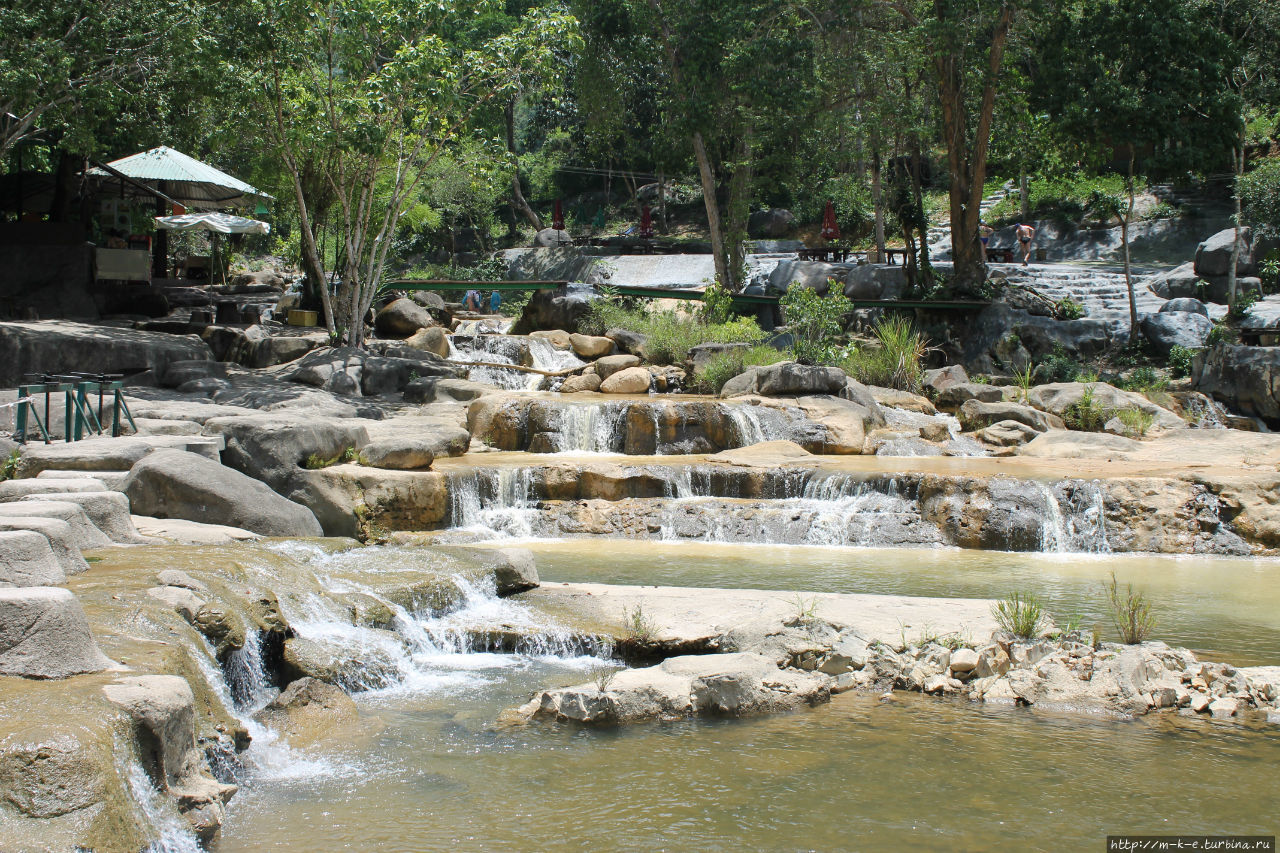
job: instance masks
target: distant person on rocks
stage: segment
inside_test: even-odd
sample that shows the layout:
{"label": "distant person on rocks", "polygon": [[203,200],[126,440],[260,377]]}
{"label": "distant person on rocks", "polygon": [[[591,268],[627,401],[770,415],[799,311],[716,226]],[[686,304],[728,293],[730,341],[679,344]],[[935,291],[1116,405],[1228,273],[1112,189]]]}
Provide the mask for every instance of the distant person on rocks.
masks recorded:
{"label": "distant person on rocks", "polygon": [[490,301],[490,312],[494,314],[498,314],[502,300],[498,289],[491,292]]}
{"label": "distant person on rocks", "polygon": [[994,232],[994,229],[985,222],[980,222],[978,231],[981,244],[985,247],[988,245],[990,239]]}
{"label": "distant person on rocks", "polygon": [[464,310],[476,313],[481,312],[481,298],[479,292],[475,290],[468,290],[464,296],[463,305]]}
{"label": "distant person on rocks", "polygon": [[1023,251],[1023,265],[1027,267],[1032,249],[1032,242],[1036,232],[1033,226],[1020,223],[1016,227],[1015,233]]}

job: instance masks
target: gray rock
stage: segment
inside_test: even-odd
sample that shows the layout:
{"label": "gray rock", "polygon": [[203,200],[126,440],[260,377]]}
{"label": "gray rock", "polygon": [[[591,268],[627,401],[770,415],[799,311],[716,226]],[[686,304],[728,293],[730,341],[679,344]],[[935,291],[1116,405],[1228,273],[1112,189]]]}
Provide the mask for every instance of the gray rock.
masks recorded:
{"label": "gray rock", "polygon": [[999,447],[1012,447],[1024,444],[1036,438],[1041,432],[1030,426],[1015,420],[998,421],[977,432],[977,437],[983,442]]}
{"label": "gray rock", "polygon": [[427,309],[406,298],[401,298],[392,301],[376,313],[374,323],[375,329],[380,336],[401,339],[410,337],[420,329],[436,326],[435,320]]}
{"label": "gray rock", "polygon": [[844,275],[844,268],[818,261],[784,260],[779,262],[770,275],[769,288],[778,292],[786,292],[793,287],[810,289],[825,297],[831,287],[831,282]]}
{"label": "gray rock", "polygon": [[0,517],[0,531],[24,530],[37,533],[45,538],[64,575],[71,576],[86,571],[88,566],[77,545],[76,533],[69,523],[57,519],[34,517],[16,517],[8,518]]}
{"label": "gray rock", "polygon": [[952,653],[950,659],[950,669],[953,673],[960,674],[966,674],[976,669],[978,665],[979,656],[976,650],[967,648],[961,648]]}
{"label": "gray rock", "polygon": [[226,378],[226,364],[205,359],[199,360],[175,361],[166,365],[159,377],[160,384],[164,387],[176,388],[189,381],[208,378]]}
{"label": "gray rock", "polygon": [[756,238],[778,239],[786,237],[794,231],[797,223],[795,216],[788,210],[780,208],[773,208],[754,212],[749,215],[747,228],[749,236]]}
{"label": "gray rock", "polygon": [[49,496],[33,496],[21,500],[0,505],[0,519],[11,520],[17,518],[46,518],[64,521],[71,527],[74,547],[82,550],[105,547],[111,544],[111,540],[91,521],[83,508],[78,504],[69,501],[51,500]]}
{"label": "gray rock", "polygon": [[360,462],[370,467],[399,470],[424,470],[429,468],[435,459],[430,440],[408,437],[401,439],[372,441],[360,451]]}
{"label": "gray rock", "polygon": [[206,434],[222,436],[226,444],[221,459],[228,466],[264,482],[278,491],[286,492],[298,470],[311,456],[324,460],[340,459],[349,449],[360,450],[369,442],[369,435],[365,426],[359,419],[318,417],[300,413],[264,413],[254,415],[212,418],[205,423]]}
{"label": "gray rock", "polygon": [[1200,278],[1194,270],[1194,262],[1186,262],[1173,270],[1155,275],[1146,280],[1145,285],[1159,296],[1172,300],[1198,296]]}
{"label": "gray rock", "polygon": [[1280,421],[1280,347],[1262,347],[1219,344],[1197,356],[1194,362],[1193,375],[1196,389],[1224,403],[1231,409],[1260,417],[1274,425]]}
{"label": "gray rock", "polygon": [[46,498],[79,505],[94,525],[113,542],[121,544],[140,544],[145,541],[138,533],[131,520],[129,500],[120,492],[103,490],[94,492],[75,492],[51,496],[34,495],[23,498],[21,502],[38,501]]}
{"label": "gray rock", "polygon": [[925,371],[922,378],[922,384],[924,388],[937,393],[955,385],[970,384],[970,380],[964,368],[959,365],[949,365],[944,367]]}
{"label": "gray rock", "polygon": [[952,410],[960,408],[963,404],[969,401],[976,401],[984,403],[996,403],[1003,400],[1003,390],[998,387],[986,384],[967,382],[954,382],[946,385],[939,390],[935,399],[935,403],[939,408]]}
{"label": "gray rock", "polygon": [[292,637],[286,640],[283,657],[283,668],[291,681],[304,677],[315,678],[353,692],[388,687],[400,682],[400,672],[394,655],[404,646],[401,638],[393,632],[369,628],[362,630],[363,641],[354,646],[313,638]]}
{"label": "gray rock", "polygon": [[213,356],[208,347],[195,335],[178,335],[64,321],[0,322],[0,388],[16,387],[27,373],[67,374],[72,371],[89,369],[110,373],[134,373],[150,370],[158,377],[170,362],[209,359]]}
{"label": "gray rock", "polygon": [[574,333],[570,335],[570,345],[575,354],[585,359],[596,359],[611,353],[614,348],[614,341],[607,337]]}
{"label": "gray rock", "polygon": [[535,558],[531,550],[523,548],[504,548],[495,550],[497,557],[493,564],[493,568],[496,590],[499,596],[509,596],[540,586],[540,581]]}
{"label": "gray rock", "polygon": [[[1195,255],[1194,272],[1201,277],[1229,275],[1231,256],[1236,236],[1234,227],[1220,231],[1198,245]],[[1244,226],[1240,231],[1240,245],[1236,270],[1239,275],[1249,275],[1252,271],[1251,238],[1251,230]]]}
{"label": "gray rock", "polygon": [[80,492],[94,492],[107,490],[107,487],[102,480],[88,477],[80,478],[61,478],[38,477],[29,479],[0,481],[0,503],[9,502],[31,495],[39,495]]}
{"label": "gray rock", "polygon": [[78,674],[103,670],[112,664],[95,644],[80,603],[69,590],[53,587],[0,588],[0,674],[42,679],[67,677]]}
{"label": "gray rock", "polygon": [[548,248],[572,245],[573,239],[567,230],[558,230],[550,228],[546,228],[537,232],[534,238],[533,246],[540,248]]}
{"label": "gray rock", "polygon": [[[765,396],[797,396],[839,394],[847,385],[848,377],[842,370],[832,367],[803,365],[795,362],[781,362],[756,368],[735,378],[730,383],[749,375],[748,389],[740,393],[755,393]],[[721,397],[738,396],[726,392],[731,388],[728,382],[721,393]]]}
{"label": "gray rock", "polygon": [[1229,718],[1236,715],[1239,709],[1239,702],[1233,698],[1221,697],[1209,703],[1208,708],[1208,712],[1215,718]]}
{"label": "gray rock", "polygon": [[404,345],[416,349],[432,353],[442,358],[447,358],[449,354],[449,339],[444,329],[434,326],[429,328],[421,328],[405,340]]}
{"label": "gray rock", "polygon": [[190,589],[173,586],[160,586],[147,589],[147,594],[151,597],[162,602],[172,608],[188,622],[194,624],[202,608],[207,607],[207,602]]}
{"label": "gray rock", "polygon": [[1028,393],[1028,399],[1031,405],[1064,418],[1068,417],[1071,409],[1082,401],[1087,389],[1091,389],[1095,404],[1104,411],[1117,411],[1123,409],[1137,409],[1152,415],[1154,419],[1153,424],[1157,429],[1180,429],[1186,427],[1186,422],[1170,411],[1151,402],[1140,394],[1119,389],[1106,383],[1054,383],[1033,387]]}
{"label": "gray rock", "polygon": [[1141,321],[1141,330],[1148,341],[1159,354],[1166,357],[1175,345],[1190,349],[1197,349],[1203,347],[1213,326],[1212,321],[1205,315],[1188,311],[1163,312],[1143,317]]}
{"label": "gray rock", "polygon": [[599,390],[602,380],[598,374],[594,374],[579,375],[567,377],[564,381],[560,389],[561,393],[595,392]]}
{"label": "gray rock", "polygon": [[636,355],[643,355],[644,346],[648,338],[643,334],[620,328],[614,328],[608,330],[604,335],[612,340],[621,352]]}
{"label": "gray rock", "polygon": [[1208,310],[1204,303],[1197,299],[1193,298],[1182,297],[1171,299],[1160,308],[1160,313],[1175,313],[1180,312],[1198,314],[1207,318],[1209,314]]}
{"label": "gray rock", "polygon": [[961,406],[958,416],[965,430],[977,430],[1005,421],[1013,421],[1024,424],[1038,432],[1046,432],[1051,429],[1064,429],[1065,425],[1060,417],[1027,406],[1005,401],[997,402],[984,402],[971,398]]}
{"label": "gray rock", "polygon": [[96,438],[67,444],[39,445],[28,445],[18,462],[17,474],[18,478],[32,478],[47,469],[89,471],[127,471],[153,448],[143,440],[128,438]]}
{"label": "gray rock", "polygon": [[200,581],[193,578],[188,574],[180,570],[169,569],[160,571],[156,576],[157,582],[163,585],[178,587],[201,593],[208,593],[209,589],[207,585]]}
{"label": "gray rock", "polygon": [[235,470],[190,453],[166,450],[158,451],[135,465],[123,486],[135,513],[163,518],[177,518],[242,528],[267,536],[321,536],[323,531],[311,511],[278,495],[266,485]]}
{"label": "gray rock", "polygon": [[66,576],[52,550],[49,540],[36,531],[24,530],[0,530],[0,587],[52,586],[66,583]]}
{"label": "gray rock", "polygon": [[853,300],[879,300],[900,298],[906,289],[906,275],[904,266],[876,264],[863,264],[850,269],[846,275],[843,291],[846,297]]}
{"label": "gray rock", "polygon": [[577,330],[580,322],[590,312],[590,300],[584,296],[577,294],[569,294],[562,290],[540,290],[535,292],[526,305],[521,317],[511,329],[511,334],[521,335],[541,330],[561,330],[572,332]]}

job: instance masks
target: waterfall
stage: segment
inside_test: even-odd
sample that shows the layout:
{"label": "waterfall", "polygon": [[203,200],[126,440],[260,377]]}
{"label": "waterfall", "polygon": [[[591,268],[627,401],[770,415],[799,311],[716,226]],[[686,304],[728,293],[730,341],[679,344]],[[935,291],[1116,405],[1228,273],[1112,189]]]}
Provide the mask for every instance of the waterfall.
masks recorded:
{"label": "waterfall", "polygon": [[448,485],[450,508],[449,527],[478,532],[489,538],[528,538],[533,536],[533,523],[536,517],[537,488],[534,469],[505,467],[451,476]]}
{"label": "waterfall", "polygon": [[790,440],[796,437],[792,426],[792,419],[785,412],[769,407],[745,403],[720,403],[719,408],[733,425],[736,446],[743,447],[768,441]]}
{"label": "waterfall", "polygon": [[550,342],[543,338],[537,337],[530,337],[527,342],[534,367],[550,372],[557,372],[585,365],[584,361],[580,359],[570,350],[559,350],[552,346]]}
{"label": "waterfall", "polygon": [[261,633],[252,625],[246,629],[244,646],[229,653],[224,666],[228,688],[235,708],[254,713],[267,705],[276,693],[266,672],[262,656]]}
{"label": "waterfall", "polygon": [[555,452],[580,454],[593,453],[620,453],[623,449],[624,435],[622,427],[628,409],[622,403],[600,403],[562,405],[559,409],[559,426]]}
{"label": "waterfall", "polygon": [[[502,351],[503,342],[508,339],[504,336],[479,334],[469,335],[456,334],[448,336],[449,346],[448,360],[463,362],[487,362],[495,364],[517,364],[510,354]],[[531,384],[536,389],[542,378],[539,374],[530,374],[520,371],[489,367],[470,367],[467,376],[473,381],[492,385],[505,390],[526,390]]]}
{"label": "waterfall", "polygon": [[1103,492],[1097,484],[1078,481],[1067,481],[1052,488],[1043,484],[1038,485],[1044,500],[1044,513],[1041,529],[1040,551],[1050,553],[1108,553],[1110,549],[1105,530],[1105,505]]}
{"label": "waterfall", "polygon": [[[134,758],[129,764],[124,774],[134,800],[140,807],[149,826],[159,833],[159,837],[150,842],[143,853],[203,853],[199,842],[187,823],[174,809],[172,801],[158,790],[140,763]],[[117,755],[129,750],[118,747],[115,751]]]}

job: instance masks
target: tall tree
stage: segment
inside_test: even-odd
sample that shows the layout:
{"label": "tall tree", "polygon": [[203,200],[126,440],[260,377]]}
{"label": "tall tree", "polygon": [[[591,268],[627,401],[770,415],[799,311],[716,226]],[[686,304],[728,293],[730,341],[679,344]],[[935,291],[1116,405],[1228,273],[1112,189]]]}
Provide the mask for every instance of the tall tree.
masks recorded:
{"label": "tall tree", "polygon": [[1233,44],[1217,28],[1208,8],[1189,0],[1089,0],[1068,5],[1048,32],[1042,51],[1037,96],[1042,109],[1054,118],[1062,132],[1092,149],[1100,159],[1113,149],[1122,159],[1128,199],[1122,222],[1124,268],[1130,304],[1131,340],[1138,335],[1138,318],[1132,276],[1128,238],[1134,210],[1136,170],[1141,157],[1146,167],[1173,171],[1225,168],[1240,131],[1240,100],[1230,87],[1230,73],[1235,64]]}

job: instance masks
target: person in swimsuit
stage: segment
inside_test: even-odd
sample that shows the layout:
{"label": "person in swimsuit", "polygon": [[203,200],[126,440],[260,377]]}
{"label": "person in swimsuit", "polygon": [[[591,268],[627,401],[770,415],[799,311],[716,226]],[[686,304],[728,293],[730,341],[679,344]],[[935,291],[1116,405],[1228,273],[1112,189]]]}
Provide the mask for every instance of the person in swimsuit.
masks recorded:
{"label": "person in swimsuit", "polygon": [[988,246],[989,241],[995,230],[985,222],[980,222],[978,231],[980,242],[984,249],[984,254]]}
{"label": "person in swimsuit", "polygon": [[1032,247],[1032,241],[1036,232],[1033,226],[1019,223],[1016,227],[1015,233],[1022,248],[1024,256],[1023,261],[1024,266],[1028,265]]}

